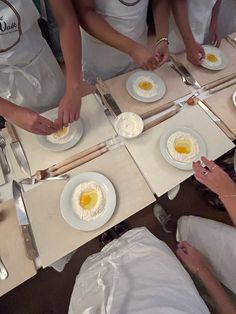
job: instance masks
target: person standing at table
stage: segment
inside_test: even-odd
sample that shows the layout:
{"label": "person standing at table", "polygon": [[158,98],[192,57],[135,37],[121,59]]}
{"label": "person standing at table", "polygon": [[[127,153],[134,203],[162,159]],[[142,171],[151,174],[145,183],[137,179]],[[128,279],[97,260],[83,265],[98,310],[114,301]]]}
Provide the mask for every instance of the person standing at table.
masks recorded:
{"label": "person standing at table", "polygon": [[221,4],[221,0],[198,0],[200,1],[192,0],[171,0],[173,15],[170,19],[169,34],[169,40],[170,44],[169,48],[171,53],[178,53],[186,50],[187,57],[190,62],[196,65],[201,65],[201,60],[204,56],[204,50],[201,45],[204,43],[210,43],[219,47],[220,41],[218,27],[218,16]]}
{"label": "person standing at table", "polygon": [[169,1],[165,0],[152,0],[153,14],[155,23],[156,35],[156,43],[152,52],[147,47],[147,29],[146,20],[149,0],[75,0],[80,22],[84,30],[82,31],[83,63],[84,78],[93,84],[98,77],[105,80],[129,71],[133,69],[137,66],[147,70],[153,70],[168,60],[168,39]]}
{"label": "person standing at table", "polygon": [[[60,33],[60,39],[66,66],[66,85],[62,72],[45,40],[43,38],[38,25],[39,14],[32,0],[0,0],[0,113],[5,119],[26,130],[33,133],[45,135],[52,133],[79,118],[81,101],[80,92],[81,71],[80,50],[80,32],[73,6],[72,1],[62,1],[50,0],[51,7],[57,21]],[[59,105],[58,114],[58,118],[56,122],[52,122],[42,117],[39,113],[54,107]]]}

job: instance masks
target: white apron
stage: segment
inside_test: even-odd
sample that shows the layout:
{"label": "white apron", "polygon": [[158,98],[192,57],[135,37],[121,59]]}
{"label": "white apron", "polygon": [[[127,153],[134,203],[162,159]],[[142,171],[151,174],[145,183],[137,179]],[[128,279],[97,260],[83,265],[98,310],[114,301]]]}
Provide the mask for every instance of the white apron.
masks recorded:
{"label": "white apron", "polygon": [[77,276],[70,303],[69,310],[69,314],[205,314],[209,313],[207,308],[196,289],[190,277],[168,246],[163,242],[158,239],[145,228],[136,228],[129,231],[117,240],[113,241],[104,247],[102,251],[89,257],[82,266],[80,272]]}
{"label": "white apron", "polygon": [[[190,26],[195,39],[198,43],[202,44],[207,42],[209,31],[209,27],[213,8],[215,4],[216,0],[187,0],[188,12],[188,17]],[[185,51],[185,46],[178,28],[175,22],[173,15],[171,14],[169,26],[169,49],[171,53],[177,53]]]}
{"label": "white apron", "polygon": [[[93,84],[98,76],[99,77],[105,80],[131,70],[135,67],[131,58],[127,55],[118,50],[111,47],[91,36],[82,30],[82,49],[84,78]],[[126,36],[141,44],[146,45],[147,41],[147,28],[146,21],[148,4],[148,0],[96,0],[96,11],[116,30]]]}
{"label": "white apron", "polygon": [[27,107],[38,112],[43,112],[53,107],[57,106],[58,102],[64,93],[65,84],[62,72],[45,40],[43,38],[37,22],[39,14],[36,8],[31,0],[0,0],[0,97],[7,99],[15,104]]}

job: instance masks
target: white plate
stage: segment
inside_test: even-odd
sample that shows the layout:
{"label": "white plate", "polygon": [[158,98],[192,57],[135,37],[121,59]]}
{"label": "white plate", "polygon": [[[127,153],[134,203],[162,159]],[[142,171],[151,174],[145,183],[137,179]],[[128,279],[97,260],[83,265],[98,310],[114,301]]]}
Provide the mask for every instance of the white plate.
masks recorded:
{"label": "white plate", "polygon": [[206,54],[208,53],[212,53],[219,57],[221,59],[221,63],[217,65],[212,64],[207,64],[205,60],[204,58],[201,65],[205,68],[212,70],[221,70],[225,68],[227,66],[228,62],[228,61],[224,53],[218,48],[213,46],[207,45],[203,45],[204,50]]}
{"label": "white plate", "polygon": [[[148,103],[150,102],[154,102],[162,98],[165,94],[166,90],[166,86],[163,80],[157,75],[153,72],[149,71],[138,71],[129,76],[128,80],[127,78],[126,86],[128,93],[135,99],[139,101]],[[133,87],[134,83],[139,76],[144,76],[149,77],[153,80],[157,87],[157,94],[151,97],[144,97],[137,94]]]}
{"label": "white plate", "polygon": [[[83,134],[84,129],[82,119],[80,118],[79,120],[72,123],[69,127],[69,133],[71,134],[75,132],[75,134],[69,142],[62,144],[53,143],[47,140],[47,136],[38,135],[37,138],[40,145],[49,150],[54,151],[63,151],[68,149],[74,146],[81,138]],[[53,109],[48,112],[43,114],[43,116],[53,121],[57,118],[58,107]]]}
{"label": "white plate", "polygon": [[[185,127],[181,127],[183,128],[179,128],[173,129],[165,133],[163,133],[160,139],[160,150],[165,160],[175,167],[184,170],[191,170],[192,168],[192,162],[195,161],[200,160],[201,156],[206,156],[207,151],[205,142],[201,136],[195,130]],[[177,131],[184,132],[188,133],[195,138],[199,145],[199,152],[191,162],[187,163],[178,161],[173,158],[169,153],[167,146],[167,141],[170,136]]]}
{"label": "white plate", "polygon": [[[63,191],[61,195],[60,203],[60,207],[61,213],[66,222],[73,227],[82,231],[91,231],[99,228],[103,226],[112,216],[115,209],[116,203],[116,193],[113,185],[110,180],[103,175],[95,172],[85,172],[87,173],[82,173],[71,179],[65,186]],[[73,209],[72,199],[73,193],[76,187],[80,184],[91,180],[97,182],[101,188],[103,193],[105,196],[105,207],[103,211],[96,219],[89,221],[85,221],[79,218],[75,213]]]}
{"label": "white plate", "polygon": [[234,104],[235,108],[236,106],[236,92],[234,92],[232,96],[232,100]]}

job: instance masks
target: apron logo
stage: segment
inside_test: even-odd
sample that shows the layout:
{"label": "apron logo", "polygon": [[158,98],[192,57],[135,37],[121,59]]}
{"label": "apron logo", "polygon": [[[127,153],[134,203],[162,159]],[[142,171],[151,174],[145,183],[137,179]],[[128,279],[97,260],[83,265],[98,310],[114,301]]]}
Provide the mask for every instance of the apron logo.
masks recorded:
{"label": "apron logo", "polygon": [[0,0],[0,10],[1,14],[0,19],[0,53],[3,52],[10,50],[13,47],[20,41],[21,33],[22,35],[21,24],[21,19],[19,14],[12,4],[7,0]]}
{"label": "apron logo", "polygon": [[10,25],[6,25],[8,24],[4,21],[4,19],[2,15],[0,18],[0,32],[4,33],[8,31],[12,31],[13,29],[17,28],[17,24],[16,22],[12,22]]}

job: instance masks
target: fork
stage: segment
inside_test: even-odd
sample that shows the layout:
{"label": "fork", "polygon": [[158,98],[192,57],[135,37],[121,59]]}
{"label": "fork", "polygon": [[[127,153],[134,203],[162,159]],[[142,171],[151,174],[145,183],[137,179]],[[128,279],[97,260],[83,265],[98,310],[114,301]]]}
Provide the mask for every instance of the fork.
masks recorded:
{"label": "fork", "polygon": [[5,139],[1,134],[0,137],[0,160],[2,167],[4,175],[5,174],[9,174],[10,172],[10,168],[8,162],[4,153],[4,149],[6,145],[6,143]]}
{"label": "fork", "polygon": [[186,79],[182,74],[179,70],[178,72],[178,69],[173,65],[175,64],[171,63],[169,64],[172,69],[177,73],[179,74],[182,79],[183,83],[187,85],[191,86],[192,84],[186,80]]}

